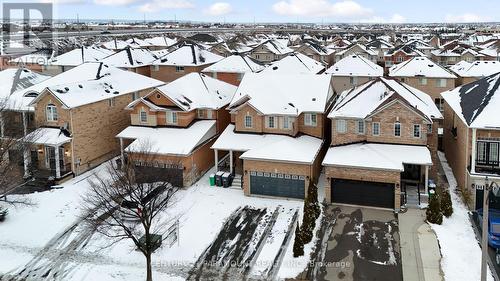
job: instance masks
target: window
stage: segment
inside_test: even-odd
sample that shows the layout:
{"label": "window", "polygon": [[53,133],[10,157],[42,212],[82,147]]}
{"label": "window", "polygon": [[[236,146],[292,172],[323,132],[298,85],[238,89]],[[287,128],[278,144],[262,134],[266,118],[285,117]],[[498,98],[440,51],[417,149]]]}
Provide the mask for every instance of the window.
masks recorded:
{"label": "window", "polygon": [[246,116],[245,117],[245,121],[244,119],[245,123],[244,121],[245,125],[245,128],[252,128],[253,124],[252,126],[252,116],[248,115]]}
{"label": "window", "polygon": [[199,117],[200,119],[204,117],[203,110],[202,109],[198,109],[197,112],[198,119]]}
{"label": "window", "polygon": [[398,63],[403,62],[404,59],[403,56],[399,56],[395,58],[397,59],[396,60]]}
{"label": "window", "polygon": [[153,65],[153,71],[159,71],[159,65]]}
{"label": "window", "polygon": [[427,132],[428,134],[432,134],[432,128],[433,130],[432,125],[433,124],[427,124]]}
{"label": "window", "polygon": [[170,124],[177,124],[177,112],[169,111],[166,114],[167,119],[167,123]]}
{"label": "window", "polygon": [[143,123],[147,123],[148,120],[147,113],[143,108],[141,108],[140,115],[140,122]]}
{"label": "window", "polygon": [[57,107],[53,104],[48,104],[46,107],[46,115],[47,121],[57,121],[58,119]]}
{"label": "window", "polygon": [[423,77],[420,77],[419,80],[419,84],[422,85],[427,85],[427,78]]}
{"label": "window", "polygon": [[381,135],[380,134],[380,123],[376,122],[373,122],[372,125],[372,135],[377,136]]}
{"label": "window", "polygon": [[438,108],[440,112],[443,112],[444,110],[444,100],[440,98],[436,98],[435,100],[435,104],[437,108]]}
{"label": "window", "polygon": [[338,120],[336,120],[336,131],[339,133],[346,133],[347,130],[346,125],[346,120],[340,119]]}
{"label": "window", "polygon": [[304,125],[309,126],[313,126],[314,128],[317,124],[317,115],[313,113],[306,113],[304,116]]}
{"label": "window", "polygon": [[266,121],[267,127],[268,128],[275,128],[275,117],[273,116],[268,116],[266,117],[267,119],[267,123]]}
{"label": "window", "polygon": [[137,100],[139,97],[139,92],[133,92],[132,95],[132,101]]}
{"label": "window", "polygon": [[361,121],[357,121],[357,130],[358,134],[364,134],[365,132],[365,124],[364,120],[359,120]]}
{"label": "window", "polygon": [[290,129],[292,127],[291,120],[293,118],[287,117],[289,116],[284,116],[282,120],[283,120],[282,124],[282,128],[285,129]]}
{"label": "window", "polygon": [[394,126],[394,136],[399,137],[401,136],[401,123],[397,122],[399,123],[395,123]]}
{"label": "window", "polygon": [[350,80],[350,85],[352,86],[356,86],[358,84],[358,80],[357,77],[352,77],[351,75]]}
{"label": "window", "polygon": [[115,98],[110,98],[112,99],[108,99],[108,103],[109,107],[114,107],[115,105]]}
{"label": "window", "polygon": [[499,142],[498,142],[477,141],[477,152],[476,161],[478,165],[497,166],[499,165]]}
{"label": "window", "polygon": [[416,138],[420,138],[421,132],[421,126],[418,124],[414,124],[413,127],[413,136]]}
{"label": "window", "polygon": [[447,83],[446,79],[437,79],[436,81],[437,87],[446,87],[447,85]]}
{"label": "window", "polygon": [[212,75],[213,78],[216,79],[217,79],[217,72],[213,72]]}
{"label": "window", "polygon": [[241,81],[243,79],[244,75],[244,73],[237,73],[237,81]]}
{"label": "window", "polygon": [[184,66],[176,66],[176,72],[184,72]]}

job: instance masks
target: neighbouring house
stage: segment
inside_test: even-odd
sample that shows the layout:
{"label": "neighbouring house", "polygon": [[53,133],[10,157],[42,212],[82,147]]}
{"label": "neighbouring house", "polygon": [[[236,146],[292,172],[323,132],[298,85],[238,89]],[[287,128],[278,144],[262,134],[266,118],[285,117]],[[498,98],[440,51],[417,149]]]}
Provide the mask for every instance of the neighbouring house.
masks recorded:
{"label": "neighbouring house", "polygon": [[389,77],[392,77],[404,83],[420,90],[430,95],[441,112],[443,112],[443,101],[440,95],[443,92],[455,88],[455,80],[457,77],[445,68],[435,63],[426,57],[415,57],[393,66],[389,70]]}
{"label": "neighbouring house", "polygon": [[98,44],[102,47],[109,50],[116,51],[120,51],[130,46],[126,42],[122,40],[118,40],[115,38],[111,40],[103,43]]}
{"label": "neighbouring house", "polygon": [[274,61],[279,60],[286,56],[288,54],[293,52],[294,50],[281,43],[277,40],[271,39],[263,42],[253,48],[248,54],[254,59],[263,63],[269,63]]}
{"label": "neighbouring house", "polygon": [[116,67],[121,69],[126,70],[140,74],[150,77],[151,76],[150,69],[151,65],[158,57],[151,51],[147,49],[137,48],[132,48],[128,47],[102,59],[99,61],[109,66]]}
{"label": "neighbouring house", "polygon": [[200,46],[196,44],[183,43],[179,44],[179,48],[158,59],[151,64],[151,77],[166,82],[170,82],[190,73],[196,72],[200,72],[207,67],[223,59],[224,57],[218,55],[210,52],[204,49]]}
{"label": "neighbouring house", "polygon": [[418,50],[412,45],[409,45],[405,44],[403,45],[399,45],[394,48],[387,51],[384,56],[385,65],[385,69],[387,70],[394,65],[397,64],[401,63],[410,59],[414,57],[421,57],[425,56],[425,54]]}
{"label": "neighbouring house", "polygon": [[138,49],[148,49],[153,46],[148,42],[148,41],[137,38],[131,38],[125,41],[127,44],[129,48]]}
{"label": "neighbouring house", "polygon": [[240,55],[245,54],[249,52],[254,48],[248,45],[253,43],[249,37],[242,35],[237,35],[226,41],[221,42],[214,45],[209,48],[210,52],[217,54],[224,57],[228,57],[232,55]]}
{"label": "neighbouring house", "polygon": [[114,52],[107,49],[94,46],[88,47],[81,47],[62,54],[54,57],[48,61],[44,66],[42,71],[44,74],[55,75],[61,73],[84,63],[89,62],[96,62],[110,55],[114,54]]}
{"label": "neighbouring house", "polygon": [[214,78],[238,86],[240,83],[245,73],[254,73],[262,70],[266,67],[259,62],[246,55],[232,55],[221,60],[202,70],[202,72],[213,77]]}
{"label": "neighbouring house", "polygon": [[333,65],[335,57],[334,55],[334,51],[326,48],[322,46],[319,42],[312,40],[303,40],[302,43],[295,48],[295,52],[297,52],[305,55],[328,66]]}
{"label": "neighbouring house", "polygon": [[294,52],[287,55],[280,60],[276,61],[264,68],[261,72],[264,73],[299,74],[322,74],[325,70],[325,64],[324,64],[301,53]]}
{"label": "neighbouring house", "polygon": [[[242,186],[246,195],[268,196],[303,199],[309,186],[317,182],[321,169],[321,160],[324,154],[324,144],[328,142],[329,134],[329,126],[326,116],[334,97],[334,92],[330,76],[307,74],[248,73],[244,77],[228,107],[231,114],[231,123],[212,146],[215,156],[216,170],[234,174],[233,186]],[[230,152],[225,157],[221,157],[222,152]]]}
{"label": "neighbouring house", "polygon": [[[236,90],[236,86],[212,78],[204,74],[190,73],[166,85],[157,87],[144,97],[135,100],[125,108],[130,111],[131,125],[117,135],[120,141],[122,161],[134,161],[134,164],[155,171],[158,176],[166,175],[177,186],[190,186],[195,182],[209,169],[215,164],[211,147],[215,140],[230,122],[230,114],[225,108],[231,100]],[[149,154],[147,158],[152,161],[144,161],[141,157],[144,153]]]}
{"label": "neighbouring house", "polygon": [[475,62],[460,61],[460,62],[450,67],[450,70],[458,76],[456,81],[456,85],[462,85],[470,83],[478,80],[484,77],[500,72],[500,61],[473,61]]}
{"label": "neighbouring house", "polygon": [[371,41],[366,44],[366,47],[373,50],[377,52],[377,64],[382,65],[382,67],[385,63],[385,53],[391,49],[395,48],[393,47],[395,46],[390,43],[382,39],[376,39],[372,41]]}
{"label": "neighbouring house", "polygon": [[336,53],[335,54],[335,62],[337,62],[346,57],[353,55],[357,55],[362,56],[367,59],[373,62],[373,63],[377,63],[378,55],[377,51],[368,48],[364,45],[356,43],[355,43]]}
{"label": "neighbouring house", "polygon": [[426,198],[429,174],[434,179],[437,175],[437,149],[437,129],[434,123],[443,117],[430,96],[417,89],[393,79],[378,78],[340,94],[328,116],[331,120],[331,145],[323,161],[327,182],[325,193],[328,202],[386,208],[398,210],[405,204],[418,204]]}
{"label": "neighbouring house", "polygon": [[382,67],[360,55],[353,54],[338,61],[331,67],[327,69],[325,73],[332,76],[334,88],[336,93],[340,93],[348,89],[355,87],[375,78],[383,76],[383,69]]}
{"label": "neighbouring house", "polygon": [[471,62],[479,60],[483,60],[487,59],[485,55],[479,52],[481,49],[478,47],[471,46],[464,43],[462,43],[457,40],[453,40],[441,46],[441,48],[431,52],[431,58],[436,62],[444,66],[448,66],[453,65],[461,61],[466,61]]}
{"label": "neighbouring house", "polygon": [[177,39],[176,38],[172,38],[165,36],[158,36],[156,37],[143,39],[148,45],[149,43],[148,49],[154,51],[167,49],[177,43]]}
{"label": "neighbouring house", "polygon": [[[459,188],[466,194],[472,195],[469,204],[471,208],[482,208],[483,197],[483,189],[485,185],[494,182],[500,185],[500,166],[499,162],[500,140],[500,120],[499,116],[500,102],[500,72],[442,93],[442,97],[445,101],[444,120],[444,151],[449,164],[452,169]],[[490,205],[491,208],[499,208],[498,199],[496,205]]]}
{"label": "neighbouring house", "polygon": [[149,92],[152,88],[162,85],[163,82],[141,75],[109,66],[103,63],[85,63],[53,78],[59,80],[60,84],[53,84],[49,79],[35,86],[42,89],[29,105],[34,108],[35,120],[38,128],[28,135],[29,140],[34,135],[30,161],[33,168],[41,174],[45,173],[47,177],[53,177],[57,182],[71,175],[78,175],[106,161],[119,154],[119,143],[115,136],[130,124],[129,113],[123,109],[132,101]]}
{"label": "neighbouring house", "polygon": [[25,68],[29,69],[33,71],[42,72],[48,63],[52,58],[54,54],[53,50],[49,49],[42,49],[35,52],[14,58],[9,61],[8,67],[21,68]]}

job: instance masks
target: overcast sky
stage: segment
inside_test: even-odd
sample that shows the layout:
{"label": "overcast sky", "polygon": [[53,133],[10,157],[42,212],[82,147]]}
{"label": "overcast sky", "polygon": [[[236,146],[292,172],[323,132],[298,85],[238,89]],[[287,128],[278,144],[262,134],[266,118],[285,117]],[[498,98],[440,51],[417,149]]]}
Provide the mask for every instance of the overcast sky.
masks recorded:
{"label": "overcast sky", "polygon": [[[414,23],[427,22],[467,22],[500,21],[500,0],[419,0],[415,1],[401,0],[238,0],[209,1],[205,0],[30,0],[34,2],[55,2],[55,13],[57,18],[76,18],[78,13],[81,19],[143,19],[144,15],[147,19],[172,20],[176,17],[179,20],[208,21],[247,22],[281,22],[381,22],[401,23],[406,22]],[[25,0],[0,0],[4,2],[19,2]]]}

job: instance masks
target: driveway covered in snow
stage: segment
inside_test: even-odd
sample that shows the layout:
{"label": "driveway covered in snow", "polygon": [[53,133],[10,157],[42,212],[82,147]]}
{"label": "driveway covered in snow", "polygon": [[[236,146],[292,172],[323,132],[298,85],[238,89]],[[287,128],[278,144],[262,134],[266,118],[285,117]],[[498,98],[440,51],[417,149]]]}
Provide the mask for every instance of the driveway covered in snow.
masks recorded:
{"label": "driveway covered in snow", "polygon": [[400,252],[400,243],[397,220],[392,211],[342,206],[330,205],[326,209],[320,236],[321,236],[319,250],[315,255],[315,264],[309,268],[307,273],[308,277],[317,280],[352,280],[361,281],[365,280],[376,281],[398,281],[402,280],[402,270]]}

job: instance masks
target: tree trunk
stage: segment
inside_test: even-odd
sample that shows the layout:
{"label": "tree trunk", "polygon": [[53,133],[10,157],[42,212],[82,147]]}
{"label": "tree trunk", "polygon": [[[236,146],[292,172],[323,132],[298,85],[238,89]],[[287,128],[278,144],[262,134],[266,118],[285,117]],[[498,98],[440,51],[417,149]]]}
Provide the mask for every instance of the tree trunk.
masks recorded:
{"label": "tree trunk", "polygon": [[152,281],[152,264],[151,253],[148,252],[146,255],[147,270],[147,274],[146,281]]}

